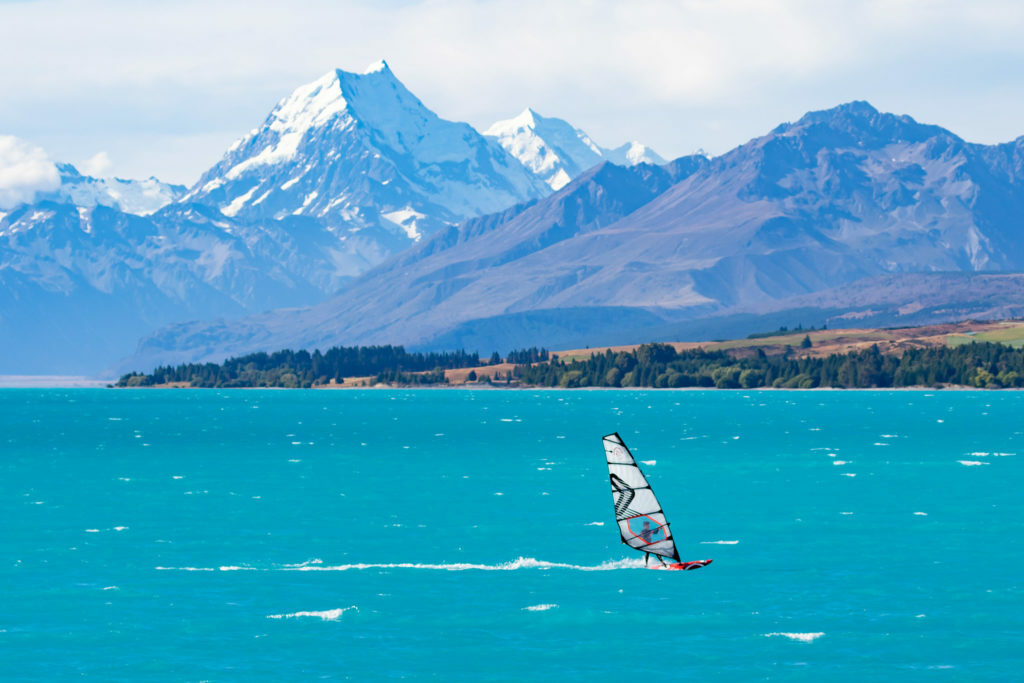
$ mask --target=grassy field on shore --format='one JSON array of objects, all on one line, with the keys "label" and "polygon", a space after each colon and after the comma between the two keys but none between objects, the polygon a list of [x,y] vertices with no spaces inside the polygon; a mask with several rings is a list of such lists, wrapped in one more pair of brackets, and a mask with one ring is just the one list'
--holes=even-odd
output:
[{"label": "grassy field on shore", "polygon": [[[697,349],[708,351],[730,350],[762,350],[767,354],[784,353],[788,347],[796,357],[821,357],[858,351],[877,345],[882,353],[899,355],[907,349],[946,346],[952,347],[976,341],[987,341],[1007,344],[1017,348],[1024,346],[1024,321],[1000,321],[990,322],[967,321],[963,322],[925,326],[898,328],[870,328],[807,330],[794,330],[763,336],[759,335],[738,339],[703,342],[667,342],[678,351]],[[641,344],[620,346],[610,346],[554,351],[559,358],[566,361],[584,359],[596,353],[627,351],[635,351]],[[813,344],[808,348],[801,348],[801,342],[808,336]]]}]

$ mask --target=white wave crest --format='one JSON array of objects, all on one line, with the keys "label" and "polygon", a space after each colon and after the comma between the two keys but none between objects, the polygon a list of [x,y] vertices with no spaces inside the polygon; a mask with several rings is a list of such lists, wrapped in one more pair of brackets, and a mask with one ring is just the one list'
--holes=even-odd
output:
[{"label": "white wave crest", "polygon": [[520,557],[513,561],[495,564],[462,563],[358,563],[335,565],[302,564],[298,565],[281,565],[266,567],[227,565],[218,567],[173,567],[157,566],[155,570],[168,571],[350,571],[373,569],[420,569],[444,571],[512,571],[526,569],[565,569],[579,571],[608,571],[626,569],[644,569],[643,559],[635,558],[607,561],[598,565],[578,565],[567,563],[552,562]]},{"label": "white wave crest", "polygon": [[629,559],[605,562],[599,565],[578,565],[567,563],[552,562],[521,557],[509,562],[496,564],[462,563],[359,563],[330,566],[312,566],[289,568],[294,571],[343,571],[369,569],[422,569],[448,571],[512,571],[524,569],[568,569],[580,571],[603,571],[625,569],[643,568],[643,562],[639,559]]},{"label": "white wave crest", "polygon": [[593,522],[587,523],[584,525],[589,526],[604,526],[604,522],[600,521],[595,521]]},{"label": "white wave crest", "polygon": [[644,460],[640,462],[645,465],[652,466],[656,466],[657,462],[657,460]]},{"label": "white wave crest", "polygon": [[702,544],[727,545],[735,545],[740,542],[737,540],[717,540],[713,541],[705,541],[699,542]]},{"label": "white wave crest", "polygon": [[316,611],[302,611],[293,613],[285,614],[268,615],[267,619],[287,619],[305,617],[319,618],[324,621],[335,621],[339,620],[345,612],[352,610],[358,611],[358,607],[354,605],[346,608],[339,608],[330,610]]},{"label": "white wave crest", "polygon": [[785,637],[797,641],[809,643],[825,635],[825,632],[807,633],[779,632],[769,633],[763,635],[766,637]]},{"label": "white wave crest", "polygon": [[975,466],[986,465],[990,463],[982,461],[958,460],[959,463],[965,466]]},{"label": "white wave crest", "polygon": [[300,563],[290,564],[283,565],[288,568],[297,568],[315,565],[322,565],[324,560],[317,558],[314,559],[308,560]]},{"label": "white wave crest", "polygon": [[558,604],[539,604],[537,605],[528,606],[523,608],[524,611],[546,611],[558,607]]},{"label": "white wave crest", "polygon": [[159,571],[209,571],[207,572],[217,571],[217,568],[209,567],[172,567],[158,566],[154,568]]}]

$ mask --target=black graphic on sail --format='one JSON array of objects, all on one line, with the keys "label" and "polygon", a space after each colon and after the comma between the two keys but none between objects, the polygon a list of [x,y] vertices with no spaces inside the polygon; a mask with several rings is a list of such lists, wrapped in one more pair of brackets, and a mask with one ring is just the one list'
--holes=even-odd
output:
[{"label": "black graphic on sail", "polygon": [[659,503],[641,470],[619,435],[617,433],[602,437],[609,469],[616,518],[620,531],[622,542],[638,550],[679,561],[679,556],[667,521]]},{"label": "black graphic on sail", "polygon": [[630,504],[635,496],[634,490],[627,485],[623,480],[614,474],[610,474],[612,489],[617,492],[617,497],[615,501],[615,511],[617,519],[625,517]]}]

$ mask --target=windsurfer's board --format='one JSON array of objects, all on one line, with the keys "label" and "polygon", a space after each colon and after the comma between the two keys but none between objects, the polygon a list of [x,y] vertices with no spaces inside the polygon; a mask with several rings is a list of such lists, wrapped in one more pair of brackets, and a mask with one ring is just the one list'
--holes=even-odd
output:
[{"label": "windsurfer's board", "polygon": [[712,559],[705,560],[682,562],[669,564],[664,567],[664,569],[671,570],[679,570],[686,571],[698,569],[712,563]]}]

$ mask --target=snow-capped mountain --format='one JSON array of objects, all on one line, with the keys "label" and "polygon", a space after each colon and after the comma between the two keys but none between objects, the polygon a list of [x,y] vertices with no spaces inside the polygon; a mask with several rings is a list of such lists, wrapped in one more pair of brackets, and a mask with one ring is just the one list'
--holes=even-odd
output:
[{"label": "snow-capped mountain", "polygon": [[648,146],[636,141],[630,141],[616,148],[603,150],[605,159],[611,163],[628,166],[644,163],[658,165],[666,164],[668,162]]},{"label": "snow-capped mountain", "polygon": [[615,149],[606,149],[596,144],[585,132],[558,118],[542,116],[528,107],[516,117],[494,123],[483,133],[487,137],[493,138],[507,151],[554,190],[560,189],[588,169],[604,161],[626,166],[642,163],[664,164],[665,160],[648,147],[636,142],[627,143]]},{"label": "snow-capped mountain", "polygon": [[151,214],[181,197],[187,191],[184,186],[164,183],[153,177],[143,180],[129,180],[117,178],[99,178],[83,175],[71,164],[56,164],[60,177],[60,187],[55,191],[41,194],[37,197],[38,201],[48,200],[60,202],[67,202],[83,208],[91,208],[97,206],[112,207],[129,214],[144,215]]},{"label": "snow-capped mountain", "polygon": [[[441,119],[405,88],[383,61],[360,73],[335,70],[300,88],[277,104],[263,125],[236,142],[218,164],[205,173],[183,200],[214,205],[227,215],[243,220],[304,216],[314,217],[335,229],[343,240],[369,230],[390,232],[403,247],[445,225],[545,195],[548,189],[498,145],[476,132],[470,125]],[[395,250],[395,245],[387,245],[383,252]]]},{"label": "snow-capped mountain", "polygon": [[152,179],[137,181],[88,177],[67,163],[53,167],[60,182],[0,212],[0,343],[4,350],[0,372],[58,371],[77,372],[97,371],[130,352],[136,340],[158,326],[185,319],[233,316],[277,307],[311,304],[337,292],[346,282],[441,227],[546,195],[551,190],[501,147],[466,124],[443,120],[423,105],[382,62],[359,74],[336,70],[296,90],[277,105],[262,126],[241,138],[190,191]]}]

